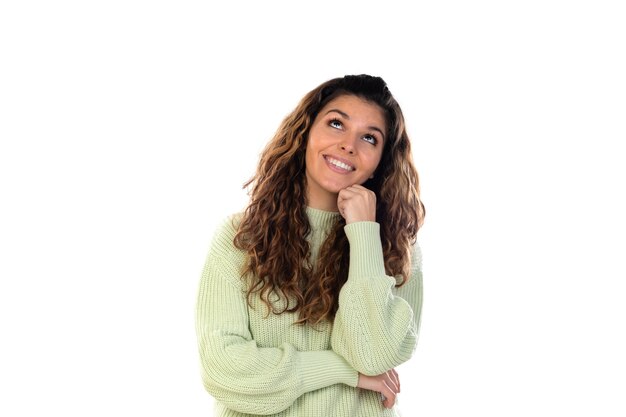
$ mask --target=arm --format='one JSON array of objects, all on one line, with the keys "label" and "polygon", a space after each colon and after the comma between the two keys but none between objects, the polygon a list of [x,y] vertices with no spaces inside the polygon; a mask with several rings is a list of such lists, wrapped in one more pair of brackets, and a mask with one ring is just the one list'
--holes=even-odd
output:
[{"label": "arm", "polygon": [[345,358],[358,371],[366,375],[377,375],[396,367],[410,358],[416,345],[421,311],[422,294],[421,258],[419,248],[416,244],[412,256],[411,272],[408,282],[401,287],[395,289],[396,279],[385,274],[382,246],[380,239],[379,224],[375,222],[362,221],[349,224],[344,228],[350,244],[350,259],[348,280],[341,290],[339,298],[339,308],[336,314],[331,342],[334,350]]},{"label": "arm", "polygon": [[243,254],[232,248],[232,226],[226,225],[214,240],[202,274],[197,304],[196,326],[204,385],[208,392],[229,408],[243,413],[258,414],[275,414],[287,408],[304,393],[339,383],[344,383],[353,387],[357,385],[358,374],[343,358],[331,350],[321,351],[299,352],[292,345],[285,343],[277,347],[259,349],[249,330],[247,300],[238,268]]}]

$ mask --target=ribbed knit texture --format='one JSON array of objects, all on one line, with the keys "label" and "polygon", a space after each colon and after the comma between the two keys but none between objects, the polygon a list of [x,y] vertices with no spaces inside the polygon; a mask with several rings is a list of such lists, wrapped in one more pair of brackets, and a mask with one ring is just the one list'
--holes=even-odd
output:
[{"label": "ribbed knit texture", "polygon": [[[226,220],[217,231],[208,254],[202,276],[198,295],[196,323],[203,380],[206,389],[216,399],[215,416],[239,417],[253,415],[271,415],[285,417],[353,417],[398,416],[397,409],[384,409],[379,393],[357,388],[358,374],[377,375],[397,366],[409,359],[416,345],[422,301],[421,257],[418,246],[414,246],[411,275],[408,282],[400,288],[395,288],[396,279],[385,275],[378,223],[360,222],[347,225],[345,231],[350,243],[349,279],[340,291],[339,308],[334,321],[315,328],[308,325],[295,325],[297,313],[267,314],[267,308],[257,295],[249,307],[246,298],[246,284],[240,275],[247,256],[232,244],[239,218],[237,214]],[[307,213],[312,230],[309,239],[314,263],[322,243],[340,214],[307,208]]]}]

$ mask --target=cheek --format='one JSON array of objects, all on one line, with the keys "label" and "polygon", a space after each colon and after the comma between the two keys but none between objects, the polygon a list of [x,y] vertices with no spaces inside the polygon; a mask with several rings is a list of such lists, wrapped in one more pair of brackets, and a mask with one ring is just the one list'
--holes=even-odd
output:
[{"label": "cheek", "polygon": [[304,162],[305,160],[305,167],[307,170],[315,164],[316,160],[316,156],[318,151],[318,147],[316,146],[315,141],[312,141],[309,139],[306,146],[305,155]]},{"label": "cheek", "polygon": [[307,141],[306,151],[306,155],[313,154],[319,150],[319,138],[316,134],[315,136],[312,132],[309,137]]},{"label": "cheek", "polygon": [[315,140],[310,134],[306,141],[306,145],[305,152],[306,157],[313,153],[315,146]]},{"label": "cheek", "polygon": [[373,172],[376,170],[382,159],[382,155],[376,154],[371,157],[369,161],[369,165],[372,172]]}]

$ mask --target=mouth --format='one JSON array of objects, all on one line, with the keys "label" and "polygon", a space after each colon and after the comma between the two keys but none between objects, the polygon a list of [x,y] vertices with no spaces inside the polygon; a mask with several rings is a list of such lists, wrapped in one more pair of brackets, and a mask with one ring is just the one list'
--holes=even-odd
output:
[{"label": "mouth", "polygon": [[323,155],[324,158],[328,165],[336,171],[346,173],[356,170],[354,166],[348,162],[328,155]]}]

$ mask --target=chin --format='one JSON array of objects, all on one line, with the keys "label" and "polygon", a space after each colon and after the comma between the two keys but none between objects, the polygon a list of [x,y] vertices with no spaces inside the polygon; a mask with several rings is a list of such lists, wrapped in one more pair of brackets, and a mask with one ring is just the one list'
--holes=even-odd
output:
[{"label": "chin", "polygon": [[347,187],[348,185],[344,186],[330,186],[324,187],[325,191],[329,193],[336,194],[338,194],[342,189]]}]

